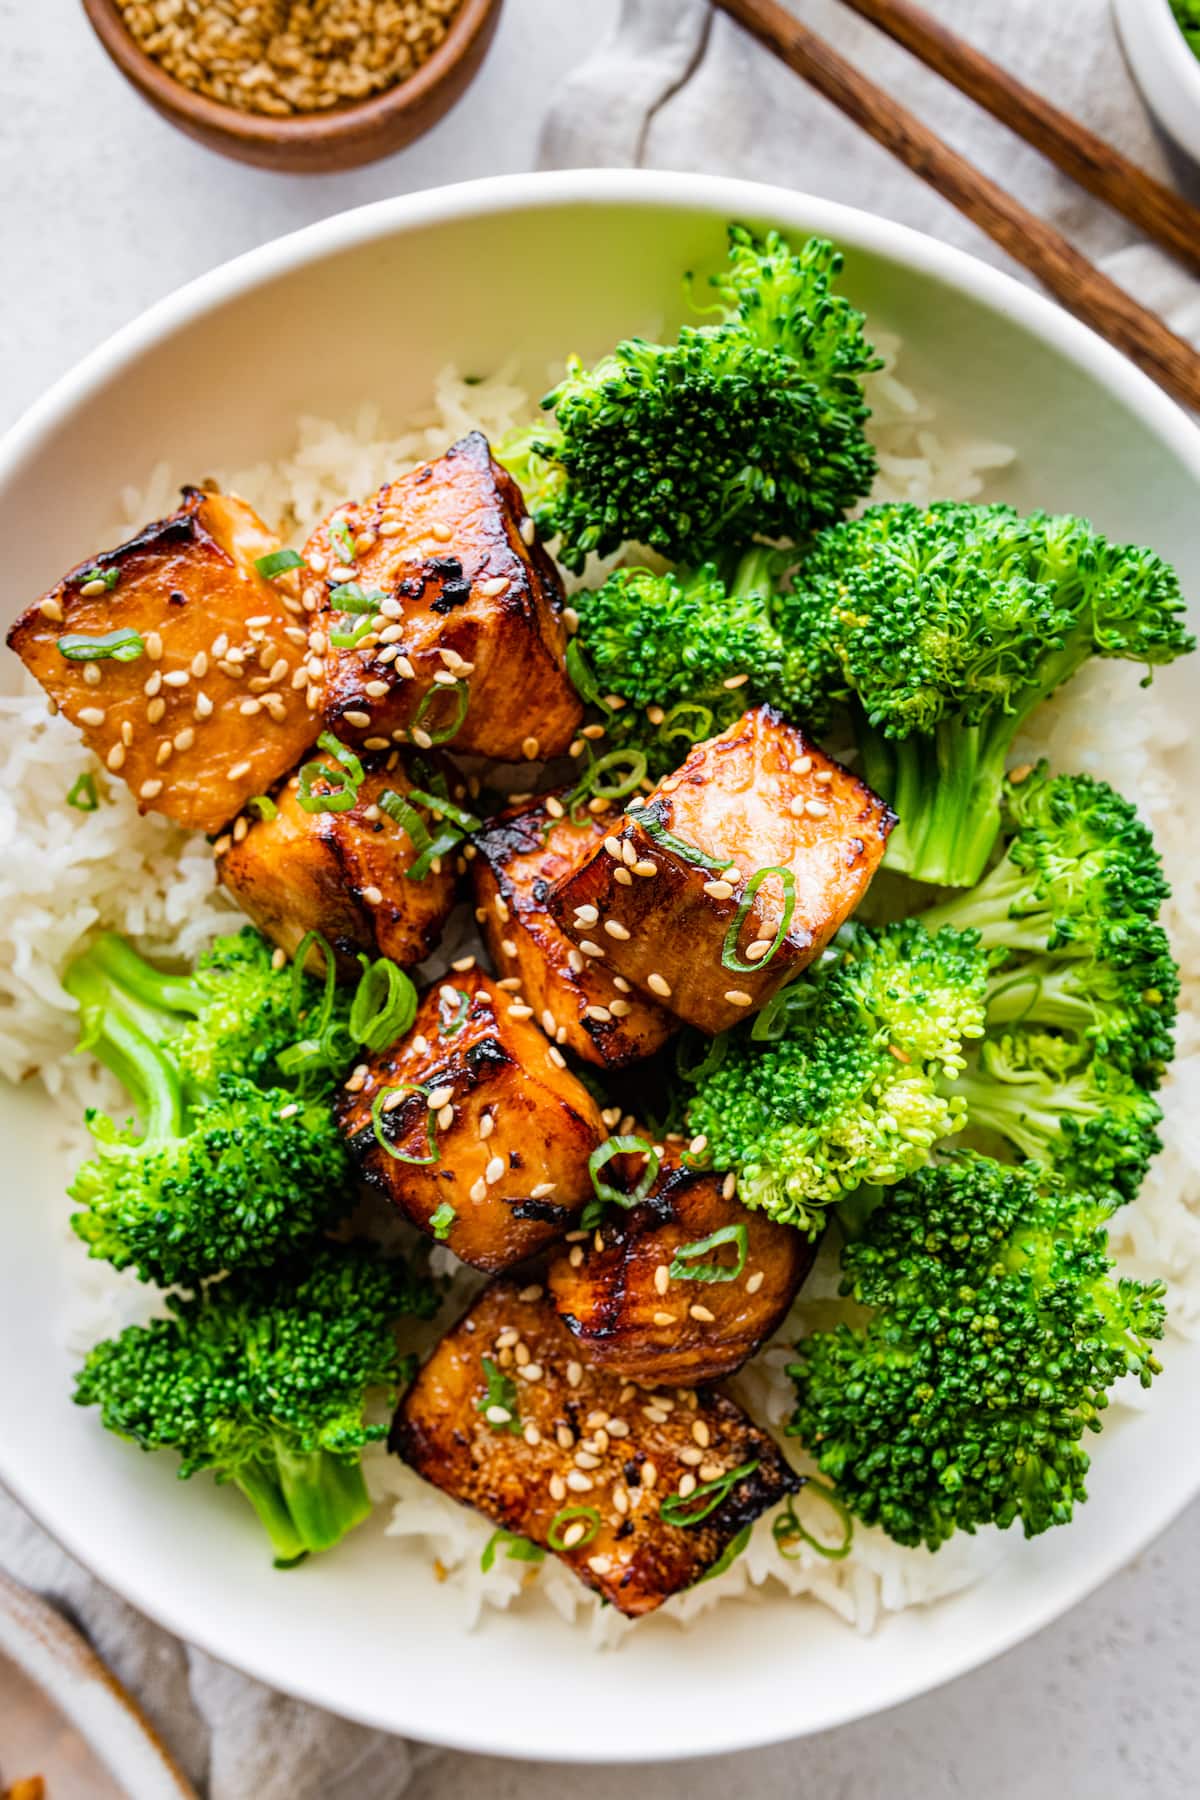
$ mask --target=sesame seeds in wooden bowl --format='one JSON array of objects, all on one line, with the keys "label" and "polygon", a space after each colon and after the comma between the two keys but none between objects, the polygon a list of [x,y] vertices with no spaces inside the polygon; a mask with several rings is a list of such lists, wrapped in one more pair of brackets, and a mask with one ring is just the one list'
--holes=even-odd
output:
[{"label": "sesame seeds in wooden bowl", "polygon": [[500,0],[284,0],[82,0],[91,24],[116,66],[160,114],[196,140],[239,160],[291,172],[324,172],[368,162],[402,148],[434,125],[461,95],[478,69],[499,20]]}]

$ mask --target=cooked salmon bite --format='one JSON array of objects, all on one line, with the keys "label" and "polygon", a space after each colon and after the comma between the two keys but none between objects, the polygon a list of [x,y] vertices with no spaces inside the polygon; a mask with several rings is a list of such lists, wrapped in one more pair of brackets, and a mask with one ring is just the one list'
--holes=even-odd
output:
[{"label": "cooked salmon bite", "polygon": [[336,1104],[337,1118],[367,1183],[388,1197],[415,1226],[447,1244],[462,1260],[492,1272],[517,1264],[561,1236],[593,1193],[588,1160],[606,1135],[595,1102],[531,1019],[530,1009],[477,970],[451,974],[425,994],[412,1029],[388,1050],[366,1059],[351,1075]]},{"label": "cooked salmon bite", "polygon": [[265,792],[293,766],[320,730],[319,695],[304,674],[308,635],[294,567],[295,560],[246,503],[234,496],[187,488],[177,511],[85,565],[80,565],[16,620],[6,640],[110,772],[128,782],[142,812],[159,811],[186,827],[214,834],[254,795]]},{"label": "cooked salmon bite", "polygon": [[749,711],[720,736],[694,746],[682,766],[613,824],[591,859],[554,888],[548,903],[557,921],[586,957],[660,1000],[680,1018],[713,1035],[753,1013],[815,957],[860,903],[881,860],[896,817],[869,787],[768,706]]},{"label": "cooked salmon bite", "polygon": [[[800,1233],[743,1206],[734,1193],[732,1176],[695,1170],[705,1146],[660,1145],[657,1174],[640,1205],[609,1207],[593,1234],[555,1252],[548,1267],[547,1284],[557,1312],[590,1361],[628,1379],[695,1386],[734,1373],[781,1324],[816,1256],[816,1246]],[[603,1172],[612,1185],[634,1194],[647,1167],[645,1156],[616,1157]]]},{"label": "cooked salmon bite", "polygon": [[476,915],[493,961],[502,976],[519,978],[522,996],[549,1035],[585,1061],[612,1069],[648,1057],[661,1048],[678,1027],[673,1016],[605,967],[590,961],[564,933],[548,908],[549,891],[592,856],[610,827],[586,813],[579,824],[567,814],[568,789],[510,809],[488,821],[474,839],[476,854],[470,866],[477,905]]},{"label": "cooked salmon bite", "polygon": [[[439,840],[438,796],[423,785],[433,777],[455,804],[466,802],[466,789],[457,772],[434,752],[422,757],[397,750],[362,755],[363,778],[347,810],[325,810],[320,801],[339,787],[339,778],[327,756],[305,765],[306,775],[293,774],[274,794],[242,814],[215,846],[218,877],[260,931],[292,956],[310,931],[319,932],[332,947],[343,979],[360,974],[359,953],[387,957],[404,968],[420,963],[436,946],[455,900],[456,884],[455,853],[433,854]],[[320,949],[314,945],[308,959],[314,973],[324,967]],[[312,775],[313,767],[329,769],[329,776]]]},{"label": "cooked salmon bite", "polygon": [[483,434],[474,431],[442,455],[387,484],[368,500],[339,507],[314,533],[306,549],[310,594],[320,594],[328,630],[325,670],[325,716],[334,732],[359,746],[410,740],[423,749],[435,742],[500,760],[545,759],[565,752],[582,718],[582,703],[566,673],[561,583],[553,564],[540,545],[516,483],[492,457]]},{"label": "cooked salmon bite", "polygon": [[712,1390],[648,1390],[587,1362],[539,1286],[511,1279],[491,1282],[463,1319],[440,1341],[400,1403],[389,1444],[425,1479],[510,1532],[557,1553],[580,1579],[626,1616],[647,1615],[707,1573],[758,1516],[801,1486],[776,1444],[730,1398]]}]

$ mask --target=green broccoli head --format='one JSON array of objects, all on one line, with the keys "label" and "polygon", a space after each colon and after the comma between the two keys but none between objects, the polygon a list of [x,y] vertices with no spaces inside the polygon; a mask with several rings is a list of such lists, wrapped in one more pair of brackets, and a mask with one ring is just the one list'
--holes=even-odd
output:
[{"label": "green broccoli head", "polygon": [[[160,1283],[189,1282],[241,1264],[262,1264],[348,1209],[351,1199],[348,1158],[326,1098],[256,1080],[272,1065],[258,1058],[234,998],[241,974],[233,975],[229,1013],[207,998],[213,967],[181,983],[152,970],[118,939],[106,938],[75,961],[63,981],[80,1006],[81,1043],[116,1073],[141,1116],[141,1131],[122,1130],[100,1114],[89,1114],[97,1152],[78,1172],[68,1192],[83,1208],[71,1221],[91,1253]],[[190,1016],[198,1029],[190,1032],[175,986],[205,1006]],[[265,1031],[269,1019],[261,1009],[257,1016]],[[259,992],[251,967],[251,992]]]},{"label": "green broccoli head", "polygon": [[1180,619],[1185,606],[1174,570],[1147,549],[1110,543],[1083,519],[1038,513],[1023,519],[1009,507],[943,501],[928,507],[882,505],[823,534],[776,614],[782,634],[796,655],[807,655],[813,686],[853,706],[867,778],[893,805],[901,821],[888,846],[891,865],[927,881],[967,887],[979,879],[996,838],[1004,765],[1014,738],[1035,708],[1094,655],[1161,665],[1195,648]]},{"label": "green broccoli head", "polygon": [[789,989],[779,1008],[751,1028],[740,1027],[720,1041],[725,1050],[708,1059],[686,1111],[689,1132],[706,1135],[715,1167],[737,1170],[739,1197],[777,1219],[816,1234],[827,1207],[862,1184],[890,1185],[914,1171],[937,1142],[963,1128],[967,1108],[947,1087],[965,1068],[964,1044],[983,1034],[987,963],[973,935],[947,930],[932,936],[913,920],[872,931],[858,929],[843,955]]},{"label": "green broccoli head", "polygon": [[889,1193],[843,1252],[841,1291],[870,1312],[860,1325],[841,1324],[801,1341],[791,1370],[799,1398],[792,1424],[848,1509],[903,1544],[937,1548],[956,1531],[1020,1521],[1027,1537],[1068,1521],[1085,1496],[1089,1457],[1082,1447],[1084,1431],[1098,1431],[1110,1387],[1128,1373],[1147,1386],[1160,1367],[1151,1347],[1164,1333],[1163,1285],[1114,1278],[1104,1227],[1105,1209],[1032,1168],[1006,1168],[986,1157],[964,1156],[929,1167]]},{"label": "green broccoli head", "polygon": [[629,541],[647,545],[678,561],[695,564],[761,537],[798,536],[833,522],[868,492],[875,473],[874,455],[864,435],[863,376],[880,364],[864,338],[864,317],[832,290],[843,260],[829,243],[813,238],[797,253],[774,231],[759,240],[742,226],[732,226],[728,267],[711,282],[717,297],[711,323],[683,326],[674,344],[625,341],[590,370],[576,359],[542,406],[554,413],[554,426],[524,431],[497,452],[521,484],[544,534],[558,536],[560,560],[578,571],[591,551],[604,555]]},{"label": "green broccoli head", "polygon": [[1153,1155],[1162,1147],[1156,1129],[1162,1118],[1161,1108],[1130,1074],[1099,1054],[1086,1061],[1090,1046],[1069,1035],[1018,1030],[987,1037],[976,1064],[956,1086],[973,1129],[993,1132],[1007,1139],[1023,1156],[1055,1170],[1066,1181],[1091,1193],[1109,1195],[1114,1203],[1135,1200]]},{"label": "green broccoli head", "polygon": [[125,1330],[91,1350],[77,1379],[76,1403],[99,1406],[104,1426],[147,1451],[168,1449],[179,1455],[181,1478],[209,1469],[219,1482],[235,1482],[255,1508],[282,1565],[331,1546],[371,1510],[359,1462],[363,1446],[386,1435],[386,1424],[368,1422],[364,1407],[372,1389],[390,1399],[406,1370],[391,1324],[401,1314],[431,1317],[438,1304],[435,1290],[371,1249],[323,1244],[265,1271],[241,1271],[190,1295],[167,1296],[168,1316]]}]

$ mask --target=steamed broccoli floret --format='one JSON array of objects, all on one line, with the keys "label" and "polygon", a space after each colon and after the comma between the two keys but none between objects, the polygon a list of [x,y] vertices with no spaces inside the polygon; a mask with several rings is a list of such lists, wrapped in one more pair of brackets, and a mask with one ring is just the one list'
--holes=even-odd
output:
[{"label": "steamed broccoli floret", "polygon": [[792,1373],[799,1397],[791,1429],[801,1437],[849,1510],[903,1544],[936,1548],[957,1531],[1021,1521],[1027,1537],[1068,1521],[1085,1498],[1089,1458],[1081,1442],[1085,1430],[1098,1431],[1109,1388],[1128,1373],[1147,1386],[1160,1367],[1150,1345],[1164,1334],[1163,1284],[1114,1279],[1105,1233],[1106,1210],[1031,1168],[1005,1168],[987,1158],[970,1156],[929,1167],[890,1193],[868,1219],[862,1237],[844,1247],[841,1291],[871,1311],[867,1321],[816,1333],[799,1343]]},{"label": "steamed broccoli floret", "polygon": [[1000,1133],[1025,1157],[1055,1169],[1066,1181],[1092,1192],[1110,1194],[1116,1202],[1136,1199],[1151,1159],[1162,1146],[1156,1130],[1163,1113],[1155,1100],[1128,1074],[1101,1055],[1086,1062],[1086,1048],[1076,1039],[1034,1032],[1016,1031],[989,1037],[981,1047],[978,1065],[970,1069],[954,1090],[963,1099],[971,1128]]},{"label": "steamed broccoli floret", "polygon": [[880,364],[863,336],[864,317],[832,289],[843,259],[828,242],[813,238],[797,253],[774,231],[759,240],[742,226],[732,226],[728,267],[711,281],[717,297],[710,323],[683,326],[674,344],[625,341],[590,370],[572,358],[565,378],[543,401],[555,424],[536,426],[500,446],[497,453],[517,478],[544,534],[560,536],[559,557],[569,569],[580,570],[589,552],[607,553],[630,541],[644,544],[691,565],[762,538],[796,537],[836,520],[869,491],[875,472],[874,454],[864,435],[863,375]]},{"label": "steamed broccoli floret", "polygon": [[1023,519],[1009,507],[943,501],[928,507],[882,505],[820,536],[790,595],[780,597],[777,622],[792,651],[807,661],[814,694],[851,701],[868,781],[887,798],[901,817],[888,851],[890,865],[929,882],[968,887],[981,876],[997,834],[1004,765],[1014,738],[1035,708],[1094,655],[1162,665],[1195,648],[1179,617],[1185,608],[1175,571],[1147,549],[1111,544],[1082,519],[1038,513]]},{"label": "steamed broccoli floret", "polygon": [[[347,1154],[327,1102],[277,1085],[263,1086],[254,1077],[268,1072],[234,1004],[227,1017],[219,1004],[199,1013],[196,1031],[178,1030],[182,1016],[148,1004],[152,972],[120,941],[107,939],[72,964],[63,983],[80,1005],[81,1043],[121,1079],[142,1119],[142,1133],[120,1129],[103,1115],[87,1114],[98,1151],[79,1171],[68,1192],[84,1208],[71,1221],[91,1254],[164,1284],[187,1282],[231,1267],[268,1261],[287,1245],[304,1239],[350,1203]],[[267,1033],[271,1028],[270,1008],[251,1015]],[[197,973],[195,997],[205,992],[211,969]]]},{"label": "steamed broccoli floret", "polygon": [[169,1449],[181,1456],[181,1479],[206,1469],[241,1488],[266,1528],[281,1565],[332,1546],[371,1511],[360,1465],[361,1448],[385,1435],[387,1425],[367,1423],[363,1410],[369,1389],[394,1390],[405,1370],[391,1324],[402,1313],[431,1317],[438,1303],[432,1288],[411,1278],[402,1262],[388,1262],[363,1247],[310,1246],[302,1258],[263,1271],[239,1272],[188,1296],[168,1295],[169,1316],[124,1331],[92,1349],[77,1379],[76,1403],[101,1406],[104,1426],[147,1450]]},{"label": "steamed broccoli floret", "polygon": [[1130,804],[1107,785],[1084,775],[1050,777],[1044,763],[1018,784],[1006,783],[1001,806],[1002,830],[1008,839],[1002,859],[974,890],[921,915],[928,928],[944,925],[977,930],[998,966],[989,987],[989,1025],[1024,1025],[1072,1034],[1146,1086],[1155,1086],[1173,1053],[1173,1029],[1179,985],[1178,969],[1156,914],[1169,892],[1151,834]]},{"label": "steamed broccoli floret", "polygon": [[1172,10],[1185,39],[1196,56],[1200,59],[1200,0],[1170,0]]},{"label": "steamed broccoli floret", "polygon": [[914,920],[872,931],[858,930],[842,957],[794,986],[777,1015],[782,1033],[773,1042],[753,1035],[764,1026],[740,1027],[723,1038],[686,1109],[689,1132],[706,1136],[715,1167],[736,1169],[741,1200],[782,1221],[816,1233],[823,1226],[823,1209],[863,1183],[891,1185],[923,1163],[934,1143],[963,1128],[967,1107],[946,1087],[965,1067],[963,1045],[983,1032],[987,964],[974,936],[947,930],[933,936]]},{"label": "steamed broccoli floret", "polygon": [[[797,674],[771,619],[772,596],[796,554],[759,547],[745,554],[727,584],[712,563],[690,573],[656,573],[642,567],[618,570],[599,588],[572,597],[580,621],[569,664],[579,678],[583,656],[583,697],[617,696],[629,704],[620,711],[606,706],[607,749],[640,749],[646,756],[650,777],[665,775],[678,766],[692,744],[719,734],[758,699],[790,711],[804,673]],[[743,677],[736,688],[725,684]]]}]

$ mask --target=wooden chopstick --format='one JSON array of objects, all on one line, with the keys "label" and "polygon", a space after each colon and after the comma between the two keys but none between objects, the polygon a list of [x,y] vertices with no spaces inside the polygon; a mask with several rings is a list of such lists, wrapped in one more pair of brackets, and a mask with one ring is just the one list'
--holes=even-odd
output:
[{"label": "wooden chopstick", "polygon": [[1200,411],[1200,355],[1158,317],[1140,305],[1085,258],[1062,234],[1032,213],[799,22],[776,0],[713,0],[781,60],[954,205],[1035,275],[1072,312],[1125,354],[1182,404]]},{"label": "wooden chopstick", "polygon": [[892,38],[1056,164],[1080,186],[1114,209],[1192,270],[1200,274],[1200,209],[1129,161],[1089,129],[1036,93],[910,0],[845,0],[845,4]]}]

